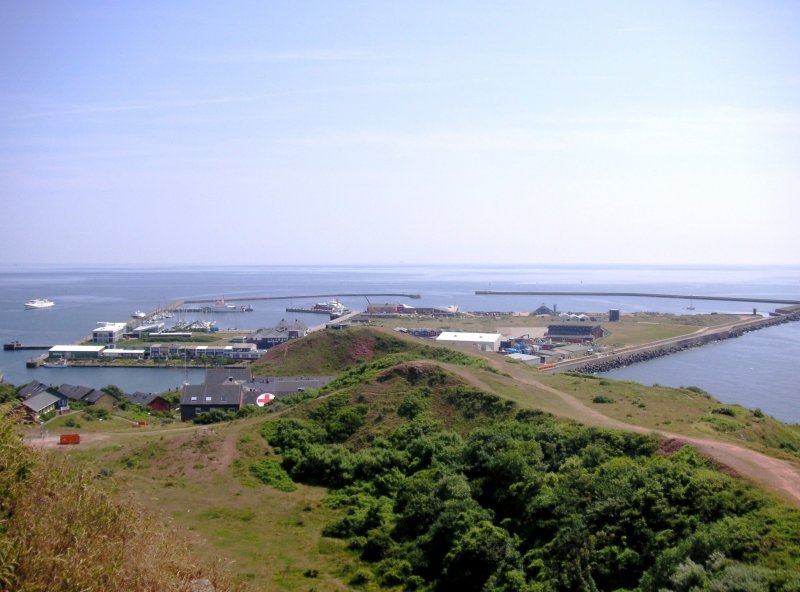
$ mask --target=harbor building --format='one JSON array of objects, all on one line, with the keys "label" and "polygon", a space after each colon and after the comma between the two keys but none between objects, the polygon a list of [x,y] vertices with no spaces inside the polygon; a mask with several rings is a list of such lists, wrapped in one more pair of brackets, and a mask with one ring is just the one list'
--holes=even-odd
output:
[{"label": "harbor building", "polygon": [[406,314],[415,314],[415,308],[401,303],[384,303],[382,304],[369,304],[367,308],[366,314],[374,316]]},{"label": "harbor building", "polygon": [[164,332],[163,331],[165,327],[165,323],[161,322],[154,322],[152,323],[144,324],[132,330],[131,332],[134,336],[138,338],[145,337],[151,334]]},{"label": "harbor building", "polygon": [[122,337],[127,327],[127,323],[113,322],[98,322],[98,326],[92,332],[94,343],[114,343]]},{"label": "harbor building", "polygon": [[464,344],[476,347],[483,351],[499,351],[502,335],[498,333],[492,333],[488,334],[482,333],[454,332],[442,332],[436,339],[437,342],[446,343]]},{"label": "harbor building", "polygon": [[97,359],[106,346],[68,345],[56,345],[48,350],[49,357],[57,359]]},{"label": "harbor building", "polygon": [[284,343],[289,340],[304,337],[308,332],[308,328],[302,321],[296,320],[290,323],[283,319],[274,328],[261,329],[246,340],[254,345],[260,350],[265,350],[280,344]]},{"label": "harbor building", "polygon": [[557,341],[573,343],[579,343],[601,338],[604,336],[604,330],[600,324],[589,324],[580,322],[571,322],[548,325],[548,330],[546,336],[553,341]]},{"label": "harbor building", "polygon": [[100,353],[100,357],[114,359],[142,359],[145,357],[146,349],[124,349],[106,348]]},{"label": "harbor building", "polygon": [[234,360],[257,360],[266,352],[257,348],[255,344],[249,343],[242,343],[214,346],[172,343],[173,344],[154,344],[150,346],[148,353],[149,358],[154,359],[180,358],[187,359],[212,358],[222,358]]}]

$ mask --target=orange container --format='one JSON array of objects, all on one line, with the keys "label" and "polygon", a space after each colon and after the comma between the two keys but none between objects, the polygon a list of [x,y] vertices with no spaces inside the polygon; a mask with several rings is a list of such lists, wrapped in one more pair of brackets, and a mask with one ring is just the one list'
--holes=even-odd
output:
[{"label": "orange container", "polygon": [[80,443],[80,434],[61,434],[59,444],[62,445],[71,445]]}]

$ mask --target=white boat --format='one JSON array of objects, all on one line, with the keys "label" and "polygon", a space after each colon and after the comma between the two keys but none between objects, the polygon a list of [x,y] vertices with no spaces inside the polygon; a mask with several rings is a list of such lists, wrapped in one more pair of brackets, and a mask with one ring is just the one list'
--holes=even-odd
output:
[{"label": "white boat", "polygon": [[64,368],[69,367],[67,360],[62,358],[55,362],[50,362],[42,364],[43,367],[48,368]]},{"label": "white boat", "polygon": [[139,319],[143,319],[147,317],[146,313],[139,310],[136,310],[131,316],[134,318]]},{"label": "white boat", "polygon": [[54,306],[54,302],[47,299],[32,299],[24,304],[25,309],[39,309],[52,307]]}]

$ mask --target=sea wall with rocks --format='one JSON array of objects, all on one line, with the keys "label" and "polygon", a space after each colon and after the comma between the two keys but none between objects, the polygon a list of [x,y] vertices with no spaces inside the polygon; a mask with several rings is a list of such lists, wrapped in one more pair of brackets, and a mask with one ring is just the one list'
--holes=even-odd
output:
[{"label": "sea wall with rocks", "polygon": [[601,373],[632,364],[646,361],[704,345],[709,343],[737,337],[749,332],[781,324],[800,320],[800,311],[794,311],[787,314],[778,315],[727,330],[719,331],[672,340],[667,344],[654,344],[650,347],[645,346],[634,351],[589,358],[582,360],[575,360],[565,364],[560,364],[549,372],[562,372],[577,371],[591,373]]}]

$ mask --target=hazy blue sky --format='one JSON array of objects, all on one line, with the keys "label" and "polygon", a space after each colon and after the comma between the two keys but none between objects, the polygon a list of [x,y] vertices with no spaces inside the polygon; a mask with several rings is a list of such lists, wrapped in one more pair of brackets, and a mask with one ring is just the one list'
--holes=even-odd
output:
[{"label": "hazy blue sky", "polygon": [[0,263],[195,263],[232,264],[356,263],[800,263],[800,2],[729,1],[609,2],[364,1],[137,2],[4,0],[0,5],[0,195],[3,244]]}]

